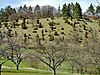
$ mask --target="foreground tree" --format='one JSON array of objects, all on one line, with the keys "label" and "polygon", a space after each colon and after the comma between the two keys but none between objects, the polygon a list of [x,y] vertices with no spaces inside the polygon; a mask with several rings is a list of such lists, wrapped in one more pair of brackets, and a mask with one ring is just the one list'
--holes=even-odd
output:
[{"label": "foreground tree", "polygon": [[7,48],[10,52],[9,55],[10,59],[16,66],[16,70],[19,70],[19,66],[23,59],[24,59],[25,55],[24,56],[25,50],[24,51],[25,46],[21,43],[22,41],[22,37],[17,35],[16,37],[8,37],[7,42],[8,40],[7,44]]},{"label": "foreground tree", "polygon": [[9,59],[9,53],[10,51],[6,49],[6,45],[5,47],[6,43],[5,44],[6,40],[3,38],[5,38],[4,33],[0,31],[0,75],[1,75],[1,68],[4,63]]},{"label": "foreground tree", "polygon": [[[97,71],[95,72],[100,75],[100,39],[98,37],[98,30],[95,28],[92,34],[92,37],[89,41],[87,45],[88,52],[88,56],[90,53],[90,57],[89,58],[91,62],[90,64],[94,67],[91,68],[92,70],[93,68]],[[91,67],[87,67],[89,68]]]},{"label": "foreground tree", "polygon": [[[38,41],[34,42],[35,44],[34,43],[34,48],[35,52],[31,54],[30,52],[30,55],[34,56],[45,64],[52,69],[52,75],[56,75],[56,70],[61,64],[61,63],[65,60],[67,47],[65,43],[63,42],[65,41],[59,40],[61,39],[57,40],[48,42],[46,41],[42,41],[38,39],[39,40],[35,39]],[[39,37],[38,35],[37,39]]]}]

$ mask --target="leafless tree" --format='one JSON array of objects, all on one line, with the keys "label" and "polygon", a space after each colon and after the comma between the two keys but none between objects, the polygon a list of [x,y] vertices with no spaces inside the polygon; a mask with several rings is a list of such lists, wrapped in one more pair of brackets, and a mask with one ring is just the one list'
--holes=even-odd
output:
[{"label": "leafless tree", "polygon": [[0,31],[0,75],[1,75],[1,68],[4,63],[8,60],[9,56],[9,52],[6,48],[6,46],[5,39],[3,38],[5,38],[4,33]]},{"label": "leafless tree", "polygon": [[18,37],[8,37],[7,40],[7,48],[10,52],[9,56],[11,57],[9,58],[16,66],[16,70],[19,70],[19,66],[22,61],[25,57],[24,53],[25,55],[25,49],[23,48],[27,48],[23,45],[22,46],[21,40],[22,42],[22,37],[20,36],[16,36]]},{"label": "leafless tree", "polygon": [[97,0],[96,0],[99,5],[100,5],[99,1]]},{"label": "leafless tree", "polygon": [[38,39],[37,41],[37,38],[34,42],[33,47],[35,48],[32,50],[36,50],[32,52],[34,53],[30,53],[30,55],[34,56],[39,60],[46,64],[46,65],[52,69],[52,75],[56,75],[56,70],[61,64],[65,59],[66,58],[66,54],[67,46],[64,41],[60,40],[60,39],[53,41],[42,41]]},{"label": "leafless tree", "polygon": [[88,54],[90,53],[90,57],[89,57],[91,61],[91,63],[94,67],[96,71],[97,70],[99,75],[100,75],[100,38],[99,40],[98,36],[99,38],[97,28],[95,28],[93,34],[92,32],[92,37],[89,41],[88,46],[87,44]]}]

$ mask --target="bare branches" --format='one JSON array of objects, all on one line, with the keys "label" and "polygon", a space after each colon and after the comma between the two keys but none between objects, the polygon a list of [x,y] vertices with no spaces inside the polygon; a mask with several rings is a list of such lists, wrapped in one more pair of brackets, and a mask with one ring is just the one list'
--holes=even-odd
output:
[{"label": "bare branches", "polygon": [[36,58],[37,56],[37,58],[48,66],[54,71],[56,71],[56,69],[57,69],[60,64],[61,66],[62,61],[63,63],[66,57],[66,52],[67,46],[65,42],[60,40],[61,39],[57,39],[53,41],[40,41],[42,40],[37,41],[38,39],[33,42],[36,43],[32,45],[35,47],[33,47],[35,51],[33,54],[33,56],[34,54]]},{"label": "bare branches", "polygon": [[95,1],[100,5],[99,1],[97,0]]}]

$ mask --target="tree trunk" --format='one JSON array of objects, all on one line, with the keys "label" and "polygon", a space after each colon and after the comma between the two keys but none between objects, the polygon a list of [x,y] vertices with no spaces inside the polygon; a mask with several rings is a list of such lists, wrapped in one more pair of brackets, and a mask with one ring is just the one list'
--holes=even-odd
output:
[{"label": "tree trunk", "polygon": [[19,65],[16,65],[16,70],[19,70]]},{"label": "tree trunk", "polygon": [[74,73],[74,66],[72,66],[72,73]]},{"label": "tree trunk", "polygon": [[0,75],[1,75],[1,66],[3,65],[0,65]]},{"label": "tree trunk", "polygon": [[98,69],[98,75],[100,75],[100,69]]},{"label": "tree trunk", "polygon": [[52,75],[56,75],[56,69],[52,69]]},{"label": "tree trunk", "polygon": [[81,74],[82,75],[83,75],[83,67],[82,67],[80,72]]}]

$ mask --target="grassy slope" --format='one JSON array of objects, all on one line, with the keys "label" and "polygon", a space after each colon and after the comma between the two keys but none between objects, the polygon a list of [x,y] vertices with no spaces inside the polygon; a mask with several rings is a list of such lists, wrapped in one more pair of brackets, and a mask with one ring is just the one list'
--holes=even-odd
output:
[{"label": "grassy slope", "polygon": [[[19,71],[7,69],[3,71],[2,74],[3,75],[51,75],[52,72],[51,71],[39,70],[21,70]],[[66,72],[57,72],[57,75],[80,75],[78,74],[74,74]]]},{"label": "grassy slope", "polygon": [[[56,29],[59,34],[63,31],[64,33],[65,31],[67,38],[69,34],[69,33],[72,28],[71,26],[66,23],[63,22],[65,21],[61,18],[55,18],[57,19],[53,20],[54,22],[59,23],[61,24],[56,26],[58,28]],[[27,27],[28,25],[28,29],[26,30],[22,30],[20,25],[18,28],[12,28],[13,32],[16,31],[17,31],[18,34],[23,35],[25,33],[27,33],[27,35],[30,34],[33,36],[37,34],[35,33],[33,33],[34,27],[31,26],[33,25],[28,24]],[[44,28],[41,29],[40,27],[37,32],[38,32],[38,33],[41,38],[41,30],[44,29],[43,30],[47,29],[49,31],[50,29],[48,23],[49,22],[45,19],[41,19],[40,22],[41,20],[43,27],[44,25]],[[99,27],[95,21],[93,21],[93,23],[88,22],[88,25],[93,28],[95,27],[95,28],[99,29]],[[67,68],[68,70],[69,66],[66,64],[62,64],[61,68],[62,72],[64,70],[65,72]],[[9,61],[5,63],[4,66],[15,67],[15,65],[11,62]],[[47,66],[43,64],[39,64],[39,68],[42,69],[47,69],[48,71],[48,67]],[[35,73],[34,74],[35,75],[40,75],[38,74],[43,75],[49,75],[50,73],[45,72],[47,73],[41,72],[43,73],[37,72]],[[15,75],[34,75],[32,74],[34,73],[24,73],[22,72]],[[27,64],[28,63],[23,62],[20,66],[20,68],[27,67],[28,67]],[[14,73],[9,73],[11,72],[6,73],[8,72],[3,72],[2,75],[14,75],[16,74]],[[48,35],[49,34],[51,33],[49,32],[45,33]],[[62,27],[64,27],[64,30],[61,30]],[[50,19],[49,19],[50,21],[52,20]],[[61,75],[63,75],[62,73]],[[69,73],[68,75],[70,75]]]}]

